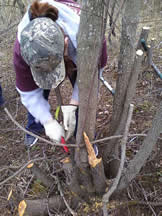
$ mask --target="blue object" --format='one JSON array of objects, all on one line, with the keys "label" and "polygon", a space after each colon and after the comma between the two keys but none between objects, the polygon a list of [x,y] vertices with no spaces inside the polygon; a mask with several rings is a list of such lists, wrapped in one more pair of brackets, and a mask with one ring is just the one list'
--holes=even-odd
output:
[{"label": "blue object", "polygon": [[[28,113],[28,120],[26,128],[27,130],[37,135],[40,135],[44,130],[44,128],[42,124],[41,123],[37,123],[35,120],[35,119],[29,111]],[[27,134],[26,133],[25,138],[24,144],[28,147],[30,147],[35,144],[38,139],[34,137],[29,134]],[[44,90],[43,93],[44,98],[45,98],[47,101],[50,93],[50,90]]]},{"label": "blue object", "polygon": [[141,43],[145,51],[148,51],[148,48],[146,42],[144,38],[142,38],[141,41]]}]

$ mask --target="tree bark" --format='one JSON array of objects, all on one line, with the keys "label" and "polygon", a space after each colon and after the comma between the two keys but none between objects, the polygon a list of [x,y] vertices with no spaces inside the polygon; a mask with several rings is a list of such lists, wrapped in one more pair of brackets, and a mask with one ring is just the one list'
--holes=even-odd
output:
[{"label": "tree bark", "polygon": [[25,12],[25,6],[23,2],[24,1],[18,0],[14,1],[17,2],[18,6],[20,10],[21,16],[23,16]]},{"label": "tree bark", "polygon": [[[129,104],[134,95],[134,91],[129,93],[128,92],[128,86],[129,86],[132,74],[132,67],[135,56],[136,48],[136,31],[139,18],[140,8],[141,2],[140,0],[134,1],[135,0],[130,0],[126,1],[125,10],[122,20],[122,25],[121,42],[119,59],[118,66],[118,74],[114,99],[113,106],[112,120],[110,124],[111,126],[109,136],[114,135],[122,134],[125,126],[126,117],[128,112],[128,105],[126,110],[124,108],[126,99],[128,94],[130,95]],[[102,150],[103,154],[103,158],[105,170],[107,175],[107,168],[109,168],[109,172],[108,177],[114,177],[116,176],[119,164],[118,157],[118,140],[113,140]]]},{"label": "tree bark", "polygon": [[101,194],[104,193],[107,186],[106,182],[106,178],[104,173],[104,169],[103,165],[102,158],[97,158],[95,154],[94,150],[91,143],[90,143],[89,139],[84,131],[84,139],[85,141],[88,154],[88,158],[90,167],[93,180],[94,188],[95,186],[95,191],[97,194]]},{"label": "tree bark", "polygon": [[[90,139],[93,140],[95,135],[96,112],[97,108],[98,80],[98,67],[100,52],[102,45],[103,34],[104,28],[103,16],[104,12],[104,5],[102,0],[96,1],[92,0],[82,1],[82,10],[80,22],[80,27],[78,35],[78,73],[77,80],[79,88],[79,121],[76,141],[77,145],[83,142],[83,132],[85,131]],[[87,152],[85,147],[81,148],[77,148],[75,152],[75,161],[79,169],[80,173],[79,179],[82,183],[82,187],[86,189],[88,193],[94,193],[95,191],[94,187],[93,180],[90,170],[90,166],[88,162]]]},{"label": "tree bark", "polygon": [[[19,205],[18,209],[19,215],[28,216],[46,216],[50,215],[47,213],[52,210],[52,211],[57,212],[58,212],[65,209],[66,207],[64,202],[61,196],[55,196],[48,199],[29,200],[24,200],[19,203]],[[21,214],[21,212],[24,212],[24,214]]]}]

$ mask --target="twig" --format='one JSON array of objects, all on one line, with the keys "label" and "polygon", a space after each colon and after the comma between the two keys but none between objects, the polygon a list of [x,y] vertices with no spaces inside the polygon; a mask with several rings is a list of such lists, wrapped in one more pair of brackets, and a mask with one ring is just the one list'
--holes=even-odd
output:
[{"label": "twig", "polygon": [[[121,3],[117,12],[116,16],[110,28],[110,30],[108,35],[108,37],[110,39],[111,35],[114,30],[114,27],[115,27],[116,20],[117,21],[118,17],[119,16],[120,12],[122,9],[126,1],[126,0],[123,0]],[[110,41],[110,40],[109,41]]]},{"label": "twig", "polygon": [[[40,140],[49,144],[57,146],[66,146],[66,144],[62,144],[56,141],[50,142],[52,141],[48,141],[48,140],[41,137],[27,130],[20,125],[12,116],[9,112],[7,108],[4,108],[4,110],[12,121],[23,131],[28,134],[39,139]],[[76,145],[72,144],[68,144],[68,147],[76,147]]]},{"label": "twig", "polygon": [[118,186],[117,193],[119,193],[128,186],[128,185],[137,175],[140,171],[142,167],[146,162],[152,151],[154,147],[157,142],[159,136],[161,132],[162,124],[162,103],[161,101],[158,109],[152,122],[152,124],[151,128],[150,128],[147,136],[144,140],[138,152],[135,156],[129,163],[126,170],[125,171],[124,175],[122,175],[122,177]]},{"label": "twig", "polygon": [[[61,144],[57,142],[52,142],[41,137],[27,130],[20,125],[12,116],[9,112],[7,108],[4,108],[4,110],[12,121],[14,121],[12,122],[18,126],[18,128],[19,128],[26,133],[37,138],[42,141],[47,143],[51,145],[60,146],[66,146],[67,144]],[[109,140],[118,138],[122,138],[124,136],[122,135],[117,135],[113,136],[107,137],[93,141],[90,142],[93,144],[97,144],[95,143],[103,142]],[[129,134],[128,137],[138,136],[139,137],[145,137],[148,135],[146,134]],[[69,147],[78,147],[74,144],[68,144],[68,148]],[[80,144],[79,147],[83,147],[84,146],[86,145],[84,144]],[[158,137],[160,138],[157,138],[161,140],[162,138]],[[105,143],[103,144],[107,144],[109,143]]]},{"label": "twig", "polygon": [[0,32],[1,37],[3,35],[1,34],[8,33],[10,29],[11,29],[18,25],[19,22],[18,22],[14,24],[13,25],[8,27],[8,28],[1,31]]},{"label": "twig", "polygon": [[61,186],[58,176],[54,176],[54,177],[56,180],[58,184],[58,189],[60,192],[60,194],[63,199],[65,204],[69,211],[73,216],[77,216],[77,213],[73,211],[67,202],[64,196]]},{"label": "twig", "polygon": [[140,184],[143,194],[147,204],[152,212],[154,216],[157,216],[154,210],[149,202],[145,191],[141,184]]},{"label": "twig", "polygon": [[[131,201],[127,201],[116,205],[115,208],[114,208],[109,212],[113,213],[111,212],[115,210],[115,209],[119,209],[124,207],[127,206],[127,207],[132,206],[139,205],[143,205],[144,206],[149,204],[147,202],[146,201],[132,200]],[[161,207],[162,206],[162,202],[149,202],[150,206],[151,205],[155,207]]]},{"label": "twig", "polygon": [[[107,137],[93,141],[90,142],[93,144],[94,144],[102,142],[113,139],[121,138],[124,136],[122,135],[117,135],[113,136]],[[147,134],[141,134],[143,133],[139,134],[129,134],[128,137],[147,137]],[[160,137],[157,139],[162,140],[162,138]],[[105,144],[101,144],[104,145],[109,143],[103,143]],[[80,147],[82,146],[81,144]]]},{"label": "twig", "polygon": [[0,186],[4,184],[10,180],[15,177],[23,171],[28,165],[37,161],[44,160],[45,160],[44,156],[43,158],[37,158],[29,161],[25,164],[17,171],[12,175],[10,176],[6,179],[4,181],[0,182]]},{"label": "twig", "polygon": [[103,205],[103,214],[104,216],[108,216],[107,207],[108,206],[106,206],[109,201],[109,199],[112,194],[116,189],[118,184],[123,170],[125,159],[126,148],[126,144],[128,136],[128,133],[132,117],[134,105],[132,104],[130,104],[127,120],[124,133],[123,137],[121,141],[121,160],[119,168],[118,173],[110,189],[107,193],[105,193],[102,199]]},{"label": "twig", "polygon": [[27,184],[26,189],[25,187],[25,191],[23,191],[23,197],[25,197],[27,191],[29,187],[29,186],[31,183],[34,177],[34,176],[33,174]]}]

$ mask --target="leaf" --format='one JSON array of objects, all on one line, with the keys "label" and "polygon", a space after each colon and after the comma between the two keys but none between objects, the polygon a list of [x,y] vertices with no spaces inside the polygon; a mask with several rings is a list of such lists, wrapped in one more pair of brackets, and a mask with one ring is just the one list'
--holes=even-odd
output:
[{"label": "leaf", "polygon": [[26,202],[24,201],[26,200],[22,200],[19,204],[18,209],[19,216],[23,216],[25,212],[25,210],[27,206]]},{"label": "leaf", "polygon": [[27,168],[29,168],[33,167],[34,163],[29,163],[31,164],[28,164]]}]

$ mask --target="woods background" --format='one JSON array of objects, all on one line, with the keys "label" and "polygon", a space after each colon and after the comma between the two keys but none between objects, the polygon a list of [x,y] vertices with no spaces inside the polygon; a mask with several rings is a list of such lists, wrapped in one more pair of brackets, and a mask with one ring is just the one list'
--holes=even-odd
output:
[{"label": "woods background", "polygon": [[[18,206],[17,201],[20,199],[19,194],[21,194],[21,198],[27,197],[29,199],[40,198],[44,192],[51,194],[41,184],[38,180],[33,180],[34,176],[27,170],[19,174],[8,183],[3,183],[4,180],[15,173],[24,163],[30,159],[37,159],[47,156],[52,163],[51,166],[42,159],[40,159],[40,166],[53,174],[57,173],[61,169],[60,162],[63,153],[58,151],[57,157],[53,154],[58,149],[55,147],[51,148],[43,145],[40,140],[40,146],[36,146],[29,154],[25,153],[23,142],[24,136],[24,132],[11,122],[5,112],[1,112],[0,119],[0,161],[1,181],[0,185],[1,189],[0,196],[1,201],[0,210],[0,215],[16,215],[17,210],[15,206]],[[19,96],[16,91],[15,86],[15,75],[12,62],[14,38],[16,38],[17,26],[21,19],[23,14],[27,7],[29,1],[10,1],[0,0],[0,83],[2,84],[4,96],[6,101],[6,106],[16,120],[25,128],[26,122],[26,110],[21,104]],[[134,204],[129,202],[126,198],[126,203],[122,206],[125,210],[121,212],[117,207],[112,211],[112,215],[156,215],[161,216],[161,208],[156,209],[155,201],[159,203],[158,207],[161,206],[162,198],[162,193],[160,185],[162,180],[161,165],[161,146],[159,141],[157,147],[154,151],[155,157],[152,155],[148,162],[147,166],[143,169],[141,174],[133,182],[126,192],[130,200],[142,201]],[[146,133],[149,129],[158,105],[162,98],[162,90],[161,81],[152,69],[147,67],[145,63],[141,70],[137,87],[137,95],[135,99],[136,104],[131,131],[135,133]],[[146,0],[141,2],[142,12],[140,16],[137,33],[134,37],[134,40],[138,40],[143,26],[150,26],[150,32],[148,42],[150,42],[151,38],[155,38],[153,50],[153,61],[162,72],[162,2],[159,0]],[[111,35],[111,41],[110,34],[109,18],[106,29],[107,50],[109,55],[107,66],[104,72],[104,76],[115,89],[119,54],[120,48],[122,26],[121,25],[121,19],[124,12],[125,11],[121,10],[117,21],[115,24],[115,32],[116,36]],[[101,84],[99,97],[100,101],[98,109],[97,127],[101,137],[105,137],[107,130],[106,124],[110,123],[110,117],[112,113],[112,108],[113,100],[112,96],[105,87]],[[127,151],[127,156],[130,160],[138,151],[139,147],[143,140],[135,137],[135,141],[130,139]],[[71,91],[68,80],[66,80],[63,86],[62,94],[65,103],[68,101]],[[97,214],[98,210],[95,205],[91,209],[85,205],[79,215]],[[113,4],[110,5],[110,13],[115,14],[119,11],[120,1],[118,0],[114,11],[112,10]],[[54,91],[51,95],[51,104],[56,104],[56,96]],[[12,196],[8,201],[7,198],[12,190]],[[136,24],[136,20],[132,17],[132,23]],[[52,106],[53,114],[55,111],[56,107]],[[148,199],[153,202],[150,204],[147,203]],[[56,210],[55,215],[60,214]],[[54,189],[58,190],[56,184]],[[69,215],[66,211],[64,215]]]}]

